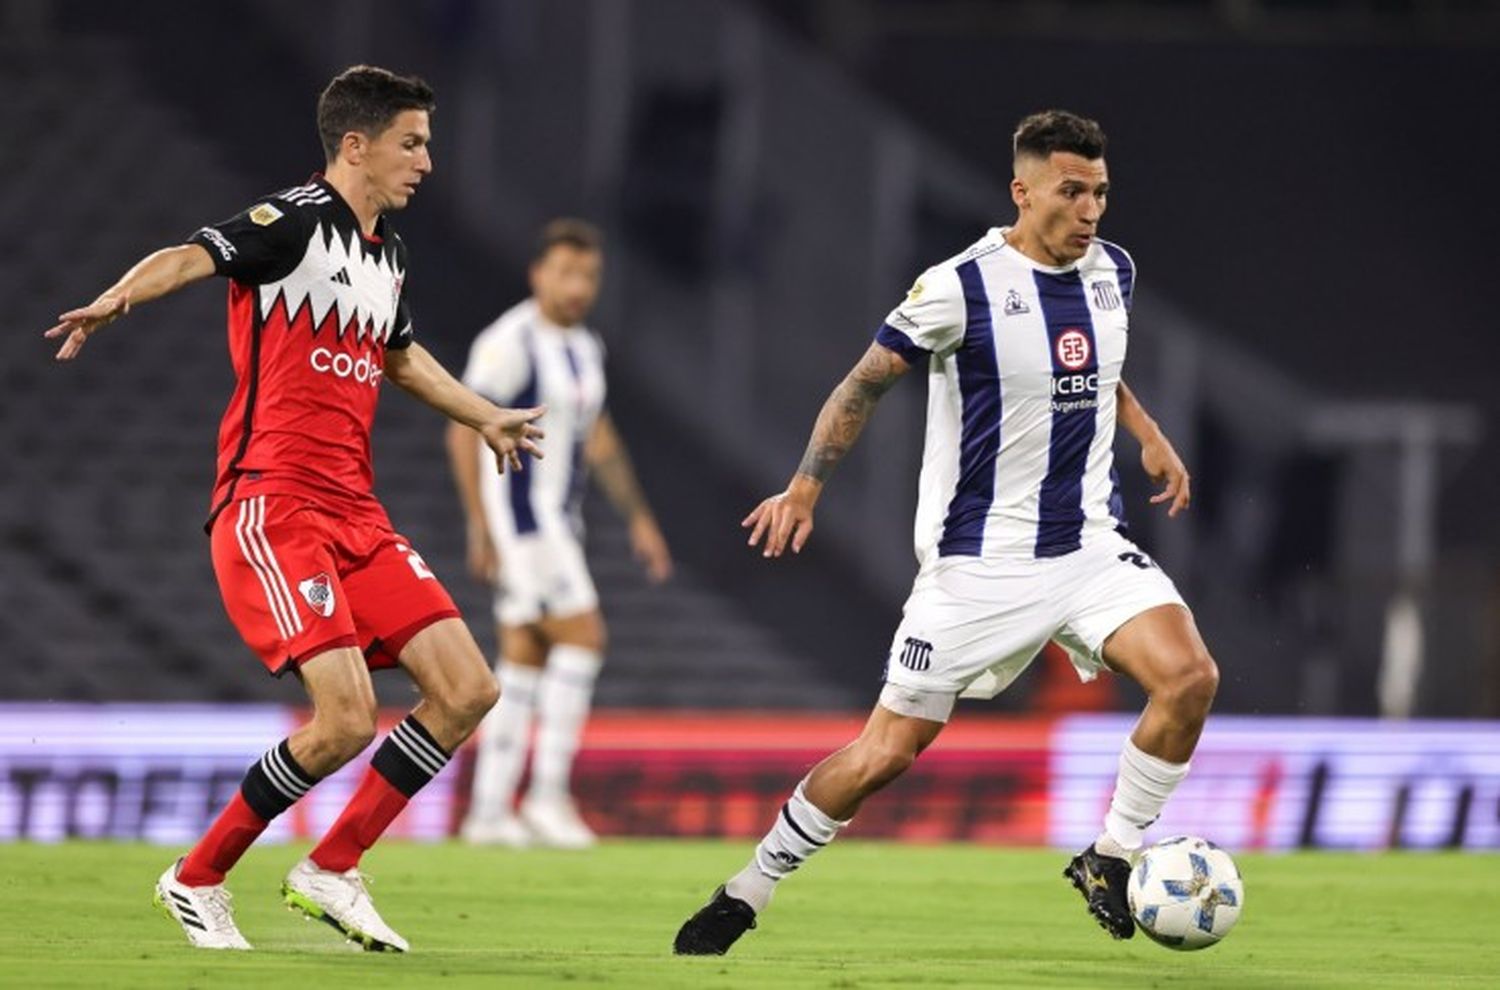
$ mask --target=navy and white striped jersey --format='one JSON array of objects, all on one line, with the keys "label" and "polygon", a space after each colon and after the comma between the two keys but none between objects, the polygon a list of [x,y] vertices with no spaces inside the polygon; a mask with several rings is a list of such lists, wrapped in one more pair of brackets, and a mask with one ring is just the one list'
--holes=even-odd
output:
[{"label": "navy and white striped jersey", "polygon": [[583,451],[605,402],[604,344],[584,326],[560,327],[548,323],[534,300],[528,299],[509,309],[476,336],[462,380],[468,387],[501,405],[524,408],[543,403],[549,408],[539,425],[545,430],[546,457],[538,461],[523,454],[525,471],[499,474],[494,470],[493,455],[486,449],[481,452],[485,469],[480,473],[486,505],[498,508],[491,527],[505,537],[551,530],[581,532],[581,500],[586,481]]},{"label": "navy and white striped jersey", "polygon": [[1120,247],[1097,239],[1078,263],[1059,268],[1038,264],[1004,242],[1005,228],[994,228],[969,249],[925,271],[877,332],[876,341],[929,371],[928,419],[915,527],[916,555],[924,564],[936,555],[1018,559],[1058,557],[1077,550],[1095,536],[1124,526],[1111,452],[1116,420],[1116,394],[1125,358],[1135,270],[1130,256]]}]

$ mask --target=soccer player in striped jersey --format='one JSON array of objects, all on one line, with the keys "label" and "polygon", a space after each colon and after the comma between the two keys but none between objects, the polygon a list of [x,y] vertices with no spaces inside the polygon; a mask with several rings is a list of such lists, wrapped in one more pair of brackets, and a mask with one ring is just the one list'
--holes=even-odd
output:
[{"label": "soccer player in striped jersey", "polygon": [[327,922],[367,949],[406,951],[408,943],[377,914],[358,867],[361,857],[420,789],[437,774],[497,700],[497,687],[480,651],[445,590],[407,540],[396,532],[373,492],[370,434],[381,382],[387,380],[481,435],[500,463],[519,470],[522,453],[537,455],[539,409],[500,409],[455,380],[416,341],[405,287],[406,251],[385,215],[405,207],[433,166],[428,149],[433,93],[423,81],[357,65],[332,80],[318,102],[317,118],[327,160],[325,175],[266,198],[227,221],[202,228],[185,244],[152,253],[88,306],[63,314],[46,336],[64,339],[57,358],[74,359],[91,335],[139,305],[216,274],[229,278],[229,346],[238,383],[220,427],[218,471],[209,523],[213,562],[226,609],[241,636],[275,677],[292,672],[309,694],[313,718],[251,765],[238,792],[191,851],[160,875],[155,897],[197,948],[250,949],[233,920],[224,876],[271,821],[370,744],[378,731],[371,669],[399,666],[415,681],[423,700],[376,748],[368,771],[336,823],[282,884],[287,905]]},{"label": "soccer player in striped jersey", "polygon": [[[606,383],[602,342],[584,323],[596,299],[602,278],[602,236],[591,224],[560,218],[543,228],[529,273],[533,295],[505,312],[475,338],[464,375],[465,384],[498,403],[547,406],[550,443],[559,454],[508,476],[485,470],[479,436],[459,423],[449,424],[448,442],[454,477],[467,519],[470,571],[494,586],[500,655],[495,666],[504,697],[481,726],[472,803],[461,833],[470,843],[586,848],[596,840],[571,799],[569,780],[603,657],[605,627],[583,551],[581,501],[590,472],[628,523],[633,548],[653,581],[664,581],[673,569],[668,547],[636,479],[626,448],[605,408]],[[517,810],[514,801],[535,720],[529,792]]]},{"label": "soccer player in striped jersey", "polygon": [[749,863],[681,927],[674,946],[678,954],[723,954],[763,913],[778,882],[834,838],[869,796],[904,772],[941,731],[959,696],[992,697],[1013,681],[1050,639],[1062,644],[1085,681],[1106,668],[1134,678],[1150,698],[1122,751],[1116,787],[1099,835],[1064,871],[1102,927],[1119,939],[1134,935],[1125,893],[1132,855],[1185,773],[1217,688],[1218,671],[1173,583],[1125,534],[1111,451],[1117,422],[1140,443],[1143,468],[1163,488],[1151,498],[1175,518],[1190,502],[1190,477],[1172,446],[1121,377],[1136,274],[1130,255],[1097,235],[1109,192],[1104,135],[1095,121],[1050,110],[1022,120],[1014,137],[1012,197],[1020,215],[1013,226],[993,229],[970,248],[924,272],[877,333],[874,343],[823,406],[801,464],[785,491],[762,502],[743,522],[768,559],[802,550],[813,530],[814,506],[833,469],[852,446],[881,396],[914,365],[926,371],[931,393],[915,530],[919,571],[887,659],[886,684],[861,736],[817,765],[795,789]]}]

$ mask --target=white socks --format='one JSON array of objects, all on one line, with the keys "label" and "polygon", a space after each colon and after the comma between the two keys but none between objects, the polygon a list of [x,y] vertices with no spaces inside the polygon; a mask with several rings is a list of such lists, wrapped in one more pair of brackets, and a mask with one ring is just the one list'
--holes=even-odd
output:
[{"label": "white socks", "polygon": [[783,805],[772,828],[760,842],[746,867],[726,882],[725,889],[728,894],[747,903],[759,914],[768,904],[778,881],[797,869],[803,861],[831,841],[850,822],[833,820],[805,798],[805,780],[798,785],[790,799]]},{"label": "white socks", "polygon": [[1120,755],[1117,783],[1105,821],[1105,830],[1096,842],[1096,847],[1101,854],[1129,858],[1143,844],[1143,833],[1159,816],[1166,802],[1189,769],[1190,763],[1173,764],[1144,752],[1127,739]]},{"label": "white socks", "polygon": [[602,656],[596,651],[569,644],[558,644],[551,648],[538,691],[538,728],[532,764],[532,778],[529,797],[537,801],[564,800],[569,797],[569,781],[573,763],[590,709],[595,685],[602,663]]},{"label": "white socks", "polygon": [[477,820],[493,820],[514,814],[514,797],[526,756],[542,673],[541,669],[502,660],[496,665],[502,693],[500,701],[486,716],[481,724],[470,815]]}]

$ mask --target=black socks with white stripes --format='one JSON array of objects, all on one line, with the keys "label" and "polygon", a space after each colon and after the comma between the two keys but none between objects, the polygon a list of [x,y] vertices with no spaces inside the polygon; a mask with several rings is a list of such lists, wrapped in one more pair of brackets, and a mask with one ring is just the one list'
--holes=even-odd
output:
[{"label": "black socks with white stripes", "polygon": [[300,767],[292,756],[288,740],[284,739],[275,747],[265,753],[247,772],[241,784],[241,792],[246,802],[255,813],[268,822],[283,813],[311,789],[318,780]]}]

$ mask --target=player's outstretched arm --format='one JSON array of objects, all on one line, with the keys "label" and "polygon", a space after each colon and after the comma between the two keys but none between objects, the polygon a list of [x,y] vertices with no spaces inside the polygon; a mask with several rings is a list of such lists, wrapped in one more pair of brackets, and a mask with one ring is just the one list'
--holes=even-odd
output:
[{"label": "player's outstretched arm", "polygon": [[428,351],[419,344],[413,343],[404,348],[386,350],[384,372],[389,379],[412,395],[455,421],[476,430],[496,455],[499,470],[503,473],[507,466],[517,471],[523,470],[520,453],[525,452],[539,458],[545,456],[536,442],[545,435],[534,423],[546,412],[544,405],[521,410],[498,407],[471,390],[446,371]]},{"label": "player's outstretched arm", "polygon": [[213,261],[207,250],[196,244],[187,244],[157,251],[141,260],[89,305],[60,314],[59,323],[45,332],[43,336],[50,339],[65,338],[56,355],[57,360],[66,361],[75,358],[91,335],[127,313],[133,307],[169,294],[191,283],[213,275],[215,271]]},{"label": "player's outstretched arm", "polygon": [[1191,478],[1183,462],[1161,429],[1122,380],[1117,390],[1118,422],[1140,442],[1142,466],[1152,480],[1162,486],[1162,490],[1150,498],[1152,504],[1169,503],[1168,516],[1174,517],[1189,506],[1191,499]]},{"label": "player's outstretched arm", "polygon": [[585,458],[593,474],[617,511],[628,522],[632,549],[654,583],[661,583],[671,576],[673,565],[668,546],[640,486],[624,443],[608,414],[603,412],[598,418],[585,447]]},{"label": "player's outstretched arm", "polygon": [[755,546],[765,537],[763,557],[781,557],[789,543],[794,553],[799,553],[813,531],[813,510],[824,484],[858,438],[880,398],[911,367],[904,358],[879,343],[874,343],[824,403],[799,467],[785,491],[761,502],[742,522],[742,527],[752,529],[747,544]]}]

